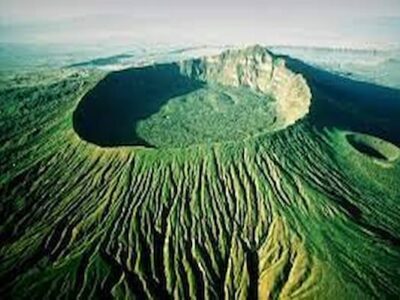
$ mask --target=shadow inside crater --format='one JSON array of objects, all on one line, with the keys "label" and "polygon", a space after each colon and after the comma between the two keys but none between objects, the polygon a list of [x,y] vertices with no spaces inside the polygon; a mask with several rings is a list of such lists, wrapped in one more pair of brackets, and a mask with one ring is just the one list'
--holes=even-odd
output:
[{"label": "shadow inside crater", "polygon": [[136,125],[138,121],[143,120],[156,113],[169,99],[192,92],[202,87],[202,83],[183,76],[178,65],[173,63],[123,70],[110,73],[82,98],[73,114],[73,126],[75,131],[82,139],[97,145],[105,147],[130,146],[138,146],[153,147],[136,133]]},{"label": "shadow inside crater", "polygon": [[297,73],[301,73],[306,79],[312,93],[312,99],[309,116],[313,125],[320,127],[333,127],[349,131],[358,132],[375,136],[388,141],[400,147],[400,90],[360,81],[344,77],[309,65],[299,60],[284,56],[287,67]]},{"label": "shadow inside crater", "polygon": [[346,137],[348,142],[358,151],[361,153],[373,158],[385,161],[389,161],[388,157],[379,151],[378,147],[374,147],[371,145],[355,138],[354,135],[347,135]]}]

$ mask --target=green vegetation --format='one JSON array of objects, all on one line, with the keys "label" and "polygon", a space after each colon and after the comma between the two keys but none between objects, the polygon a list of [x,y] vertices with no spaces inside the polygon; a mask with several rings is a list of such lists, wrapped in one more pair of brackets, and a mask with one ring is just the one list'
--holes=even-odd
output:
[{"label": "green vegetation", "polygon": [[189,94],[171,99],[160,111],[149,118],[138,123],[137,130],[139,135],[146,138],[150,144],[159,147],[183,147],[198,144],[243,140],[247,138],[272,131],[278,127],[276,112],[271,98],[260,93],[256,93],[246,88],[237,88],[218,85],[207,85],[207,86]]},{"label": "green vegetation", "polygon": [[399,149],[395,146],[389,143],[377,138],[371,136],[360,134],[350,134],[346,136],[349,142],[349,143],[353,145],[356,149],[365,154],[377,159],[389,161],[393,161],[397,159],[399,155]]},{"label": "green vegetation", "polygon": [[[44,73],[3,77],[0,92],[0,293],[1,299],[88,299],[92,298],[143,299],[262,299],[333,299],[398,298],[400,271],[400,162],[396,157],[400,143],[398,117],[400,113],[400,91],[339,77],[288,58],[277,58],[259,46],[236,52],[230,51],[218,57],[109,73],[69,69]],[[372,158],[377,152],[386,160]]]}]

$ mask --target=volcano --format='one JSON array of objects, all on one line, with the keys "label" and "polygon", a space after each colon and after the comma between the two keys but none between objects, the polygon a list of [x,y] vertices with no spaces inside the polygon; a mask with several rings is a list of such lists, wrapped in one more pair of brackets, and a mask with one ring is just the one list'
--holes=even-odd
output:
[{"label": "volcano", "polygon": [[2,299],[89,299],[94,298],[137,299],[331,299],[398,298],[400,271],[400,133],[400,90],[350,79],[312,66],[287,56],[279,56],[260,46],[229,50],[218,55],[109,72],[93,70],[66,69],[49,72],[39,77],[33,73],[24,79],[11,78],[1,91],[0,111],[2,118],[0,157],[0,259],[0,295]]}]

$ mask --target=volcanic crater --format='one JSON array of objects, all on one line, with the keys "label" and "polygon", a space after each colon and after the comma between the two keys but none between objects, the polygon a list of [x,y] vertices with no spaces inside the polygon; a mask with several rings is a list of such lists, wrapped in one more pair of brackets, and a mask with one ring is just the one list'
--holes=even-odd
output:
[{"label": "volcanic crater", "polygon": [[217,143],[240,140],[282,129],[292,124],[307,114],[311,100],[311,93],[304,78],[286,68],[284,60],[274,55],[264,48],[257,46],[238,50],[229,50],[218,55],[166,64],[159,64],[113,72],[109,74],[81,99],[73,115],[73,122],[76,133],[84,140],[102,147],[135,146],[143,146],[149,148],[171,147],[176,148],[206,143]]}]

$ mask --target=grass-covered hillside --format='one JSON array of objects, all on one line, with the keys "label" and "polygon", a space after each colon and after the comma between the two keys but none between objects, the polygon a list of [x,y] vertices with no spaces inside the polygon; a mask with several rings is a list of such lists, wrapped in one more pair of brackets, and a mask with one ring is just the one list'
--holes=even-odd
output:
[{"label": "grass-covered hillside", "polygon": [[106,73],[102,71],[71,68],[2,76],[0,90],[0,298],[5,299],[224,299],[395,299],[400,297],[398,281],[400,277],[400,91],[335,75],[288,57],[278,57],[259,46],[206,58]]}]

